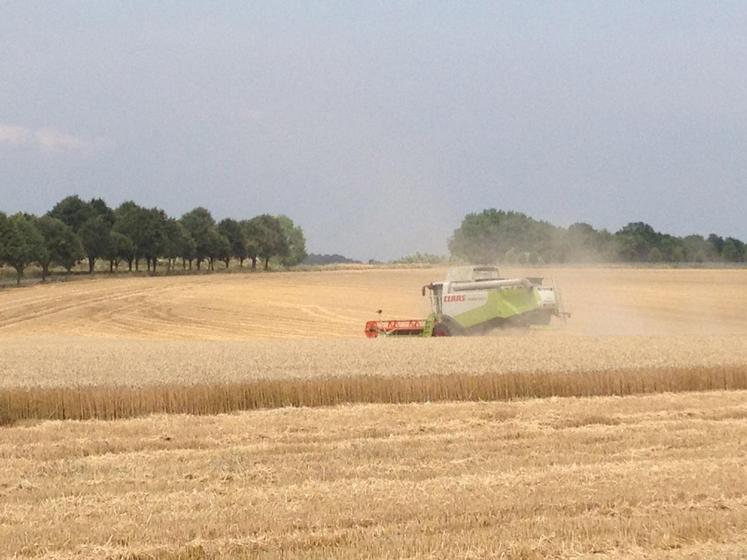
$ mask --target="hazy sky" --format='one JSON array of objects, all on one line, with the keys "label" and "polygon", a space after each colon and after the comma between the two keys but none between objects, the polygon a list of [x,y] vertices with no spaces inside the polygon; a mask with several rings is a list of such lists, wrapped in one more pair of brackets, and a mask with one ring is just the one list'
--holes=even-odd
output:
[{"label": "hazy sky", "polygon": [[658,229],[678,234],[719,232],[747,239],[747,8],[746,2],[348,2],[62,1],[0,0],[0,210],[43,213],[64,195],[102,196],[113,206],[129,198],[177,216],[197,205],[207,206],[216,217],[250,217],[263,212],[288,214],[306,230],[310,251],[342,253],[357,258],[390,258],[417,251],[446,253],[446,240],[466,212],[490,207],[519,210],[564,226],[580,220],[615,230],[629,221],[645,220]]}]

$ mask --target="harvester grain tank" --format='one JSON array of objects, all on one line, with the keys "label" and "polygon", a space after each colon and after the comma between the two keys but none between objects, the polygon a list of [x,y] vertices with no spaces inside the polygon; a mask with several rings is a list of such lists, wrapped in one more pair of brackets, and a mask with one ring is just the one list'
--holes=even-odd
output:
[{"label": "harvester grain tank", "polygon": [[539,277],[500,278],[498,268],[491,266],[469,266],[449,269],[446,281],[430,283],[422,288],[422,295],[429,297],[432,313],[425,319],[389,320],[374,320],[366,323],[365,334],[372,339],[380,335],[395,336],[445,336],[477,334],[501,327],[514,326],[547,325],[553,316],[566,317],[570,315],[562,311],[558,294],[554,287],[544,285],[544,279]]}]

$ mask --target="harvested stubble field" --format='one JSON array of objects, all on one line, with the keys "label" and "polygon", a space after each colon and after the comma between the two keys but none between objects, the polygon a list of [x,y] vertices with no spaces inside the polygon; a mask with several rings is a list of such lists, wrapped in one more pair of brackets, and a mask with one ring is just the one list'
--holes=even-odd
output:
[{"label": "harvested stubble field", "polygon": [[510,403],[460,403],[348,406],[329,408],[289,408],[216,416],[165,415],[118,421],[57,421],[3,429],[0,447],[0,556],[59,558],[445,558],[722,558],[743,559],[747,550],[747,405],[747,391],[616,397],[529,400]]},{"label": "harvested stubble field", "polygon": [[[0,291],[0,421],[11,425],[0,430],[0,555],[59,558],[348,557],[662,557],[743,557],[747,556],[745,478],[747,415],[747,270],[590,269],[541,270],[557,281],[573,319],[545,330],[499,332],[482,338],[365,340],[361,327],[381,307],[386,317],[419,318],[428,312],[419,286],[443,276],[443,270],[370,269],[315,272],[84,280]],[[189,412],[205,416],[156,416],[112,421],[41,421],[52,418],[125,418],[153,412]],[[208,417],[219,412],[290,405],[341,405],[329,408],[278,409]],[[499,400],[567,396],[514,402],[391,405],[385,403]],[[666,391],[665,395],[604,397]]]}]

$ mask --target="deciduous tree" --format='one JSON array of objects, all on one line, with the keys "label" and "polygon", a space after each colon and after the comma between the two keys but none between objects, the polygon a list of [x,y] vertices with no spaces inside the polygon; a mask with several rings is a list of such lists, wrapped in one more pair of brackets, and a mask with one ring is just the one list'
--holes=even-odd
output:
[{"label": "deciduous tree", "polygon": [[208,230],[208,241],[207,245],[208,255],[209,269],[214,271],[214,266],[215,260],[222,260],[225,264],[226,268],[228,268],[231,256],[231,248],[229,240],[215,229]]},{"label": "deciduous tree", "polygon": [[109,235],[109,241],[106,253],[104,256],[109,262],[110,266],[110,272],[114,272],[118,267],[121,260],[132,260],[134,253],[134,245],[131,239],[125,235],[113,229]]},{"label": "deciduous tree", "polygon": [[244,227],[247,240],[248,253],[249,257],[252,261],[252,269],[256,269],[256,262],[258,258],[264,260],[264,269],[269,270],[269,262],[272,257],[285,257],[288,255],[289,245],[281,224],[278,218],[267,214],[263,214],[255,217],[245,222]]},{"label": "deciduous tree", "polygon": [[18,213],[7,219],[7,223],[0,259],[15,269],[17,274],[17,284],[20,284],[25,269],[33,262],[41,262],[47,258],[44,238],[35,223],[33,217]]},{"label": "deciduous tree", "polygon": [[109,252],[110,246],[110,238],[111,228],[105,217],[96,215],[82,224],[78,233],[83,247],[84,253],[88,261],[89,274],[94,273],[95,263],[96,260],[105,256]]},{"label": "deciduous tree", "polygon": [[183,268],[186,268],[186,264],[188,260],[191,268],[191,262],[194,257],[194,242],[186,228],[177,220],[170,218],[164,225],[165,237],[164,255],[169,261],[169,269],[172,269],[175,265],[176,258],[181,257]]},{"label": "deciduous tree", "polygon": [[36,224],[43,237],[46,250],[44,257],[40,262],[43,280],[48,275],[51,264],[55,263],[64,267],[69,273],[75,265],[83,256],[83,249],[80,240],[71,227],[60,220],[49,215],[45,215],[37,219]]},{"label": "deciduous tree", "polygon": [[[229,255],[239,260],[240,267],[243,267],[243,262],[248,257],[248,253],[246,239],[243,228],[239,222],[229,218],[227,218],[218,223],[217,229],[219,233],[225,237],[229,244]],[[228,261],[225,266],[228,267]]]},{"label": "deciduous tree", "polygon": [[745,255],[745,244],[736,238],[729,237],[724,240],[724,243],[722,249],[722,258],[728,262],[743,262]]},{"label": "deciduous tree", "polygon": [[292,219],[284,215],[279,215],[277,218],[287,241],[288,248],[287,255],[281,258],[281,263],[285,266],[294,266],[299,264],[304,260],[307,255],[306,250],[306,243],[304,233],[301,227],[295,225]]},{"label": "deciduous tree", "polygon": [[198,207],[183,215],[180,220],[193,239],[195,244],[195,259],[199,271],[202,261],[209,257],[211,250],[211,232],[215,227],[215,222],[210,212],[206,209],[202,207]]},{"label": "deciduous tree", "polygon": [[85,202],[77,195],[73,195],[64,198],[54,206],[48,214],[52,217],[57,218],[72,228],[74,232],[78,232],[84,223],[95,215],[96,211],[89,202]]},{"label": "deciduous tree", "polygon": [[561,235],[559,229],[546,222],[535,220],[520,212],[507,212],[494,209],[489,209],[481,212],[468,214],[464,219],[449,241],[449,248],[452,254],[474,263],[487,264],[495,263],[510,250],[517,254],[533,255],[547,261],[557,260],[554,253],[558,250],[554,243],[556,236]]}]

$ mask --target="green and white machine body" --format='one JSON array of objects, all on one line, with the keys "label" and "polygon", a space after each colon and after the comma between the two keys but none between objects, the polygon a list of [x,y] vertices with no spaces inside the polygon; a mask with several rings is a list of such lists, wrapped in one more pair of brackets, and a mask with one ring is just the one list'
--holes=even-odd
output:
[{"label": "green and white machine body", "polygon": [[532,277],[518,278],[500,278],[499,268],[486,266],[469,266],[449,269],[445,282],[437,282],[424,286],[423,292],[430,298],[432,313],[427,320],[423,334],[427,336],[430,329],[432,336],[466,334],[488,330],[503,326],[547,325],[553,316],[562,316],[558,295],[554,287],[543,286],[543,278]]},{"label": "green and white machine body", "polygon": [[380,336],[448,336],[477,334],[501,327],[516,326],[547,325],[554,316],[566,318],[570,315],[561,310],[559,294],[553,286],[545,286],[543,277],[501,278],[497,266],[466,266],[449,269],[445,281],[431,283],[423,287],[422,294],[429,297],[432,313],[424,320],[379,320],[366,322],[365,335],[371,339]]}]

